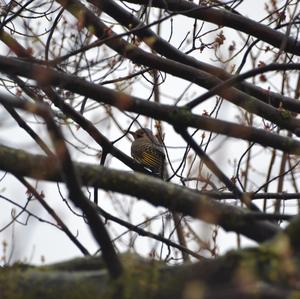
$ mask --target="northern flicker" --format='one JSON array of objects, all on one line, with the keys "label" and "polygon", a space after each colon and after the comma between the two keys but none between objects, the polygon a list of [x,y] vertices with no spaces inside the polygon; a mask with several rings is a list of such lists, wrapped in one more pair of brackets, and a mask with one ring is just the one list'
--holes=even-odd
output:
[{"label": "northern flicker", "polygon": [[163,178],[164,171],[165,155],[164,149],[162,145],[149,128],[141,128],[134,132],[130,132],[134,138],[131,147],[131,154],[134,159],[145,167],[151,170],[153,173],[158,175]]}]

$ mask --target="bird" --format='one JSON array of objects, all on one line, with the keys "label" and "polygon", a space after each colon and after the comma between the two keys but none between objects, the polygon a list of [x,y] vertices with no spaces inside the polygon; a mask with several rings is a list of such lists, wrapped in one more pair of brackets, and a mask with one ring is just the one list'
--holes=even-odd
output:
[{"label": "bird", "polygon": [[157,138],[150,129],[146,128],[140,128],[134,132],[130,131],[128,132],[133,136],[134,140],[131,146],[131,155],[135,160],[146,168],[151,169],[152,173],[159,176],[163,179],[164,171],[165,157],[165,153],[164,148]]}]

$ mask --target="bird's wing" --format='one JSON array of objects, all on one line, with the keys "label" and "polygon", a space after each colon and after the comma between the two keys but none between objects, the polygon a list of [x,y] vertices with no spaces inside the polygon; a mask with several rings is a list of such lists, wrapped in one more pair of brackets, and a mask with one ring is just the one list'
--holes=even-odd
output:
[{"label": "bird's wing", "polygon": [[162,149],[159,149],[161,148],[150,146],[152,147],[148,147],[143,153],[143,161],[142,161],[145,166],[146,167],[150,168],[153,171],[157,173],[160,173],[164,165],[165,155]]}]

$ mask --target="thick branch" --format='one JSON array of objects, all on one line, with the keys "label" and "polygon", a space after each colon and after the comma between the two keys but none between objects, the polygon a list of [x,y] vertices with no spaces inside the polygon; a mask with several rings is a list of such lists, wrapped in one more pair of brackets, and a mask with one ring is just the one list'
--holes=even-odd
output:
[{"label": "thick branch", "polygon": [[[22,101],[15,99],[8,100],[6,96],[0,95],[0,101],[5,105],[11,106],[15,108],[19,108],[29,112],[33,112],[44,119],[55,150],[56,156],[57,171],[62,174],[63,179],[68,189],[70,201],[77,207],[81,209],[88,221],[89,227],[93,235],[100,247],[107,267],[112,278],[117,279],[122,273],[122,266],[120,262],[105,226],[101,219],[90,202],[86,197],[81,189],[81,183],[78,175],[64,140],[63,134],[60,129],[56,124],[50,108],[45,103],[39,103],[33,104],[24,100]],[[55,158],[51,155],[51,161]]]},{"label": "thick branch", "polygon": [[[162,58],[154,54],[145,51],[127,42],[120,38],[96,16],[88,9],[77,0],[69,0],[66,2],[62,0],[57,0],[57,2],[61,3],[66,9],[83,23],[87,29],[92,28],[92,32],[100,39],[109,38],[106,43],[110,47],[122,56],[127,58],[136,64],[140,64],[169,73],[173,75],[197,84],[208,89],[209,89],[221,83],[222,81],[216,77],[188,65],[171,60]],[[287,129],[296,134],[300,134],[298,128],[300,125],[298,120],[293,119],[285,120],[274,107],[260,101],[254,97],[242,92],[235,88],[229,88],[225,91],[222,91],[218,94],[238,106],[242,107],[247,111],[258,115],[278,125],[279,127]]]},{"label": "thick branch", "polygon": [[[145,200],[155,206],[162,206],[174,211],[200,219],[209,223],[221,225],[225,230],[237,232],[259,242],[264,241],[271,238],[280,231],[279,227],[264,221],[258,221],[243,217],[247,212],[243,209],[221,203],[192,190],[151,177],[137,173],[133,173],[105,168],[101,166],[82,163],[75,163],[77,169],[83,184],[97,187],[107,191],[111,191],[129,195]],[[62,181],[57,163],[44,156],[38,155],[32,155],[24,151],[1,146],[0,149],[0,169],[19,176],[24,176],[51,181]]]},{"label": "thick branch", "polygon": [[[267,26],[252,20],[241,15],[235,14],[225,10],[212,8],[196,4],[190,1],[180,0],[182,1],[174,0],[163,0],[165,1],[157,0],[126,0],[126,2],[134,3],[144,5],[149,5],[170,11],[171,11],[193,18],[213,23],[219,26],[225,26],[253,36],[279,49],[285,44],[284,50],[299,56],[300,54],[300,43],[298,40],[284,34]],[[109,3],[109,0],[104,1]]]},{"label": "thick branch", "polygon": [[[204,260],[198,263],[173,266],[167,266],[158,261],[143,259],[134,255],[124,254],[121,259],[126,266],[124,275],[119,282],[123,287],[124,292],[120,294],[119,299],[131,298],[166,299],[201,298],[205,299],[238,298],[254,299],[258,298],[271,299],[299,298],[300,294],[299,287],[299,261],[293,256],[287,257],[281,255],[270,247],[262,249],[258,248],[242,250],[238,252],[232,252],[214,260]],[[2,299],[27,298],[29,293],[31,299],[41,298],[48,299],[87,298],[112,299],[116,285],[109,282],[107,273],[104,269],[100,270],[104,263],[100,258],[77,259],[42,267],[35,267],[23,265],[18,265],[4,269],[0,269],[0,291]],[[287,268],[286,265],[295,265]]]},{"label": "thick branch", "polygon": [[[140,20],[121,6],[111,0],[105,0],[101,1],[93,0],[88,0],[102,10],[102,9],[121,24],[126,27],[144,41],[147,45],[158,53],[168,58],[197,68],[215,76],[223,80],[228,80],[233,76],[222,69],[198,60],[191,56],[187,55],[179,50],[175,47],[152,31],[149,27],[140,22]],[[267,90],[261,88],[247,82],[242,82],[236,86],[246,93],[255,97],[268,104],[270,104],[278,108],[281,107],[285,109],[300,113],[300,103],[291,98],[283,96],[280,94]],[[185,1],[175,1],[171,0],[162,2],[156,1],[154,5],[169,5],[172,3],[179,6],[183,5],[196,6],[194,3]],[[269,30],[273,31],[273,35],[279,36],[275,30],[269,29]],[[138,3],[147,2],[142,0],[140,0],[135,1]],[[230,14],[230,21],[235,19],[235,15],[232,19]],[[257,26],[262,26],[258,23],[256,23]],[[218,13],[219,13],[219,10],[214,10]],[[217,20],[222,21],[222,18]],[[263,33],[261,38],[264,38]]]},{"label": "thick branch", "polygon": [[[11,58],[0,56],[0,70],[9,74],[24,76],[31,79],[39,81],[43,78],[48,85],[59,86],[63,88],[90,98],[101,103],[105,103],[116,107],[120,109],[145,115],[157,119],[166,121],[175,127],[193,127],[257,143],[275,148],[291,154],[300,154],[300,142],[292,138],[284,137],[262,130],[213,119],[203,116],[196,115],[185,109],[167,105],[150,102],[109,89],[97,84],[90,83],[80,78],[55,71],[52,69]],[[298,126],[293,124],[293,119],[284,119],[280,116],[285,123],[292,125],[294,130],[299,132]]]},{"label": "thick branch", "polygon": [[[66,115],[71,118],[83,129],[103,148],[103,152],[110,153],[121,161],[128,166],[137,171],[145,173],[149,173],[150,172],[132,159],[116,148],[95,126],[80,113],[79,113],[68,104],[64,102],[60,96],[50,87],[43,87],[43,90],[49,98],[54,104],[57,107]],[[2,30],[0,30],[0,38],[17,56],[26,58],[33,59],[33,58],[29,52],[9,34]],[[27,88],[23,81],[18,78],[19,77],[13,75],[13,80],[24,90],[27,95],[36,101],[39,101],[33,92]]]}]

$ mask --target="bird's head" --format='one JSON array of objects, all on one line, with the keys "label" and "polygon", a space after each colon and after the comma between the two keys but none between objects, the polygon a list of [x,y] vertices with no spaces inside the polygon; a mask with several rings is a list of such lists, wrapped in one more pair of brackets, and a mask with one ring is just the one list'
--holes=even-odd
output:
[{"label": "bird's head", "polygon": [[128,132],[134,137],[135,141],[136,139],[147,138],[151,140],[155,137],[154,136],[151,130],[147,128],[141,128],[134,132],[130,131]]}]

